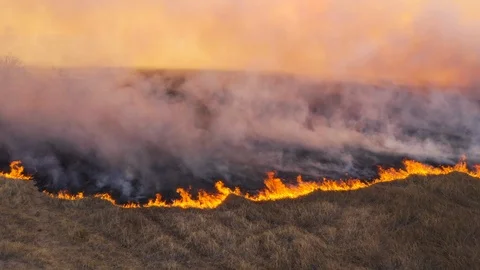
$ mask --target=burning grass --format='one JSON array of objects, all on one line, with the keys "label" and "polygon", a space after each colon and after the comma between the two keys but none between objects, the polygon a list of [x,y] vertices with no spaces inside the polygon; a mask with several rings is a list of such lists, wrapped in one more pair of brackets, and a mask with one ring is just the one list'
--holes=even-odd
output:
[{"label": "burning grass", "polygon": [[[161,194],[156,194],[156,199],[150,199],[147,204],[142,204],[135,202],[131,202],[124,204],[118,204],[110,194],[94,194],[93,197],[110,202],[112,204],[124,208],[172,207],[185,208],[212,209],[220,206],[231,195],[241,197],[251,201],[259,202],[266,201],[273,201],[285,199],[293,199],[307,195],[319,190],[324,191],[349,191],[367,188],[376,184],[398,180],[403,180],[413,175],[445,175],[454,172],[464,173],[475,178],[480,178],[480,165],[474,165],[475,170],[470,170],[467,166],[465,159],[463,159],[454,166],[445,166],[435,167],[412,160],[404,160],[404,169],[398,169],[392,168],[386,169],[379,167],[379,176],[371,181],[363,181],[359,179],[336,180],[326,179],[319,181],[303,181],[301,176],[298,176],[296,184],[286,184],[272,172],[268,173],[268,177],[264,180],[265,188],[252,195],[253,194],[244,193],[237,187],[233,189],[227,188],[222,181],[218,181],[215,185],[216,193],[209,193],[200,189],[198,194],[198,198],[193,198],[190,192],[182,188],[176,189],[181,198],[169,203],[163,200]],[[13,161],[10,166],[10,172],[0,172],[0,175],[8,179],[19,180],[33,180],[31,176],[23,174],[24,170],[20,161]],[[55,194],[44,191],[49,197],[65,200],[80,200],[86,197],[83,192],[76,194],[71,194],[67,191],[61,191]]]},{"label": "burning grass", "polygon": [[353,269],[419,269],[432,268],[455,269],[472,269],[480,265],[480,181],[468,174],[439,171],[437,176],[409,176],[403,181],[390,181],[352,192],[317,192],[292,200],[279,200],[267,202],[254,202],[238,196],[230,196],[214,210],[167,208],[142,208],[129,211],[93,198],[72,201],[53,199],[38,192],[29,181],[0,181],[0,267],[4,269],[34,268],[137,269],[151,268],[168,269],[198,268],[243,269]]}]

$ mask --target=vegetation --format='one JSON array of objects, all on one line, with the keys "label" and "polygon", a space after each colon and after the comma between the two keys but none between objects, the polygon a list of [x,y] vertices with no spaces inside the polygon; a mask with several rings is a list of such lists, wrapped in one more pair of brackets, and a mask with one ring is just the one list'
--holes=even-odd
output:
[{"label": "vegetation", "polygon": [[149,209],[121,209],[98,199],[86,199],[78,201],[64,201],[51,198],[37,191],[31,181],[0,180],[0,269],[143,269],[147,268],[164,269],[404,269],[474,269],[480,264],[480,181],[463,174],[455,174],[431,177],[411,177],[406,180],[379,184],[362,190],[347,192],[318,192],[299,199],[262,203],[256,203],[231,196],[226,203],[213,210],[147,208]]}]

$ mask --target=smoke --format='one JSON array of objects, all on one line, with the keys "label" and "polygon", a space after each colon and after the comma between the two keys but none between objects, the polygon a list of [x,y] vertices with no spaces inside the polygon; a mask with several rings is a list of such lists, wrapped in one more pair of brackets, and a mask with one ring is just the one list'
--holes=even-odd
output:
[{"label": "smoke", "polygon": [[23,59],[24,67],[9,57],[0,68],[0,90],[3,100],[0,110],[0,164],[19,158],[36,178],[41,189],[95,192],[108,190],[118,199],[138,199],[158,191],[170,191],[179,186],[209,187],[215,179],[223,179],[229,184],[254,189],[259,186],[266,171],[275,170],[286,177],[302,174],[308,178],[373,177],[376,164],[395,165],[405,157],[436,163],[453,163],[464,153],[472,161],[479,160],[479,96],[475,86],[480,68],[479,4],[474,1],[393,0],[389,1],[365,0],[359,5],[347,0],[195,1],[138,0],[64,1],[0,0],[0,53]]},{"label": "smoke", "polygon": [[212,0],[195,1],[141,0],[133,2],[127,0],[73,1],[46,0],[41,2],[32,0],[0,0],[0,52],[9,53],[22,59],[29,65],[52,66],[96,66],[175,69],[257,70],[292,73],[327,79],[362,81],[366,82],[391,81],[420,84],[431,83],[444,85],[478,83],[478,72],[480,65],[479,4],[472,0],[449,1],[445,0],[365,0],[359,3],[348,0],[300,0],[234,1]]},{"label": "smoke", "polygon": [[211,187],[214,180],[223,179],[229,184],[258,189],[267,170],[277,170],[282,176],[289,177],[299,174],[315,179],[325,176],[336,178],[349,176],[367,178],[374,177],[376,164],[397,165],[405,157],[429,162],[446,164],[455,163],[463,153],[474,161],[479,159],[479,98],[467,89],[449,89],[430,87],[416,88],[393,84],[375,85],[317,82],[288,76],[253,73],[203,71],[194,72],[138,71],[127,69],[32,69],[10,64],[3,66],[0,72],[0,91],[3,101],[0,107],[0,158],[6,166],[10,160],[22,160],[29,172],[34,173],[40,188],[52,190],[65,189],[92,192],[107,191],[124,200],[138,199],[159,191],[173,191],[177,186]]}]

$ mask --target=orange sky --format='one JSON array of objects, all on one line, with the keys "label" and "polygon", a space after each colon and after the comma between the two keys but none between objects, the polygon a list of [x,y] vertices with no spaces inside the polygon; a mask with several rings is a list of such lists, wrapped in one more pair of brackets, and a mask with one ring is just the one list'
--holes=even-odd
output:
[{"label": "orange sky", "polygon": [[255,69],[296,73],[328,78],[356,80],[388,80],[412,82],[455,83],[471,82],[479,75],[480,61],[480,2],[475,0],[300,0],[229,1],[221,0],[82,0],[0,0],[0,54],[8,54],[20,57],[26,64],[48,66],[119,66],[160,68]]}]

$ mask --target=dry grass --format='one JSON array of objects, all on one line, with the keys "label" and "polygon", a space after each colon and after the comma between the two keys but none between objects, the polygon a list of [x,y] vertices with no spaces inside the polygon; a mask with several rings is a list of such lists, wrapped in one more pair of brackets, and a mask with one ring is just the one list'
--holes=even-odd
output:
[{"label": "dry grass", "polygon": [[73,202],[51,199],[36,191],[31,182],[0,181],[0,269],[185,269],[426,269],[472,269],[480,267],[480,181],[461,174],[453,174],[448,176],[421,178],[415,177],[405,181],[382,184],[361,191],[334,193],[319,193],[299,199],[258,204],[232,197],[224,206],[214,210],[144,209],[119,209],[99,200],[89,199]]}]

